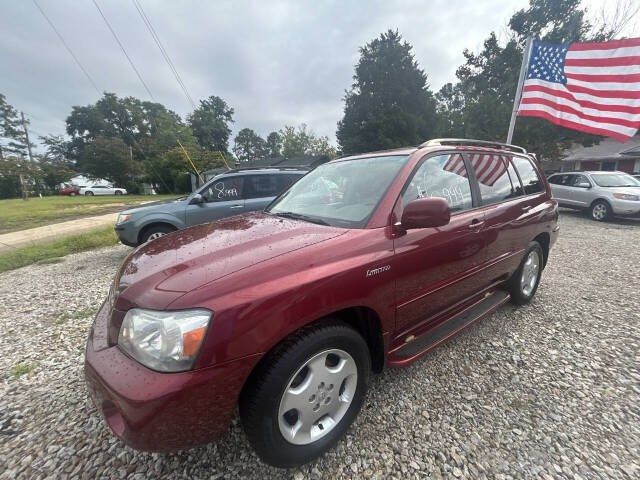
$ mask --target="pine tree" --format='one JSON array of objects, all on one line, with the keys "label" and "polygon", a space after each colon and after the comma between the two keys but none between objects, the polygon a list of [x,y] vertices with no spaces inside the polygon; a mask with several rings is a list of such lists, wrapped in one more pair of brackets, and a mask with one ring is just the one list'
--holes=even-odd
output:
[{"label": "pine tree", "polygon": [[344,117],[339,123],[336,135],[343,153],[355,153],[418,144],[432,137],[436,127],[436,118],[435,101],[427,83],[427,75],[420,69],[411,52],[412,48],[397,31],[389,30],[360,49],[360,58],[355,68],[354,80],[351,90],[346,91]]}]

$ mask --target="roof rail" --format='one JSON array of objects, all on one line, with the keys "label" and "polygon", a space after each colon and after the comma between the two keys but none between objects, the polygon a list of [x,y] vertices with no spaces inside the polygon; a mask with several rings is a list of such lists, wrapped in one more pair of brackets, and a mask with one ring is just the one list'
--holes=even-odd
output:
[{"label": "roof rail", "polygon": [[476,146],[481,146],[493,148],[504,149],[526,154],[528,152],[522,147],[505,143],[481,140],[469,139],[443,138],[438,139],[432,139],[421,144],[420,147],[444,145],[453,145]]},{"label": "roof rail", "polygon": [[275,165],[273,166],[265,166],[243,167],[236,167],[222,172],[222,173],[237,172],[241,171],[264,170],[268,169],[283,170],[311,170],[311,165],[292,166],[286,165],[288,166],[281,166]]}]

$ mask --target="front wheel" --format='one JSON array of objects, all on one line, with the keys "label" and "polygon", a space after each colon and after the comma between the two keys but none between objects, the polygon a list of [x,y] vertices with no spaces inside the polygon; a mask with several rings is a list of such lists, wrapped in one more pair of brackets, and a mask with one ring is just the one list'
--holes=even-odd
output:
[{"label": "front wheel", "polygon": [[87,191],[86,193],[85,191],[85,196],[92,196],[95,194],[91,191]]},{"label": "front wheel", "polygon": [[75,192],[71,192],[70,195],[71,197],[76,196],[76,193]]},{"label": "front wheel", "polygon": [[270,352],[253,373],[240,398],[240,413],[245,431],[249,440],[259,457],[268,464],[278,467],[294,467],[307,462],[321,455],[333,446],[344,434],[357,415],[364,401],[371,367],[368,347],[361,335],[349,326],[337,320],[329,319],[325,322],[306,327],[293,334]]},{"label": "front wheel", "polygon": [[518,269],[511,278],[507,285],[513,303],[523,305],[529,302],[533,297],[537,290],[541,276],[544,263],[544,255],[541,247],[538,242],[534,241],[529,244],[523,259]]},{"label": "front wheel", "polygon": [[123,192],[118,190],[116,190],[115,193],[115,195],[122,195]]},{"label": "front wheel", "polygon": [[611,214],[611,209],[608,203],[602,200],[598,200],[591,206],[590,211],[590,215],[593,220],[598,221],[604,221],[610,218]]}]

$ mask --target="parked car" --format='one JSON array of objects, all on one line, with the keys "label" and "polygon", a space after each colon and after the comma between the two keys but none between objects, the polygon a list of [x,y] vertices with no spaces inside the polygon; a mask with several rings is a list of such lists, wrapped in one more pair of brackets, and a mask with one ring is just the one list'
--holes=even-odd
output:
[{"label": "parked car", "polygon": [[79,194],[89,196],[98,195],[120,195],[127,194],[127,190],[123,188],[106,185],[94,185],[81,188]]},{"label": "parked car", "polygon": [[[96,316],[87,341],[85,371],[89,392],[113,433],[135,449],[167,452],[210,442],[224,434],[237,403],[248,441],[265,462],[280,467],[297,466],[322,454],[344,435],[364,402],[371,371],[408,365],[466,326],[510,300],[524,305],[534,296],[559,229],[557,204],[535,158],[519,147],[469,140],[433,140],[415,148],[403,148],[343,158],[318,166],[260,212],[254,212],[182,230],[143,245],[133,252],[119,269],[108,297]],[[307,192],[318,182],[337,186],[342,193],[307,202]]]},{"label": "parked car", "polygon": [[265,169],[238,169],[216,176],[191,195],[177,199],[125,210],[119,215],[115,228],[117,234],[121,242],[130,246],[135,246],[157,238],[171,232],[191,226],[246,212],[263,209],[279,194],[308,172],[297,168],[267,168]]},{"label": "parked car", "polygon": [[64,187],[60,188],[59,193],[60,195],[64,195],[75,196],[79,194],[82,187],[81,186],[73,185],[65,185]]},{"label": "parked car", "polygon": [[630,175],[623,172],[595,171],[585,171],[583,172],[570,172],[554,174],[548,178],[552,191],[553,198],[557,200],[560,206],[588,211],[591,218],[597,221],[604,221],[614,216],[631,216],[640,214],[640,181]]}]

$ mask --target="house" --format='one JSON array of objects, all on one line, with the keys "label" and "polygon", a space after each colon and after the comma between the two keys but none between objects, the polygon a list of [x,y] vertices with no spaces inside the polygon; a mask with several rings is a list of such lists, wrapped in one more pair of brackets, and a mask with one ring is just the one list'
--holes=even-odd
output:
[{"label": "house", "polygon": [[636,173],[640,172],[640,136],[636,135],[623,144],[616,140],[608,138],[602,140],[599,144],[588,147],[577,145],[565,152],[565,157],[560,161],[561,171],[589,170],[620,171],[631,173]]}]

